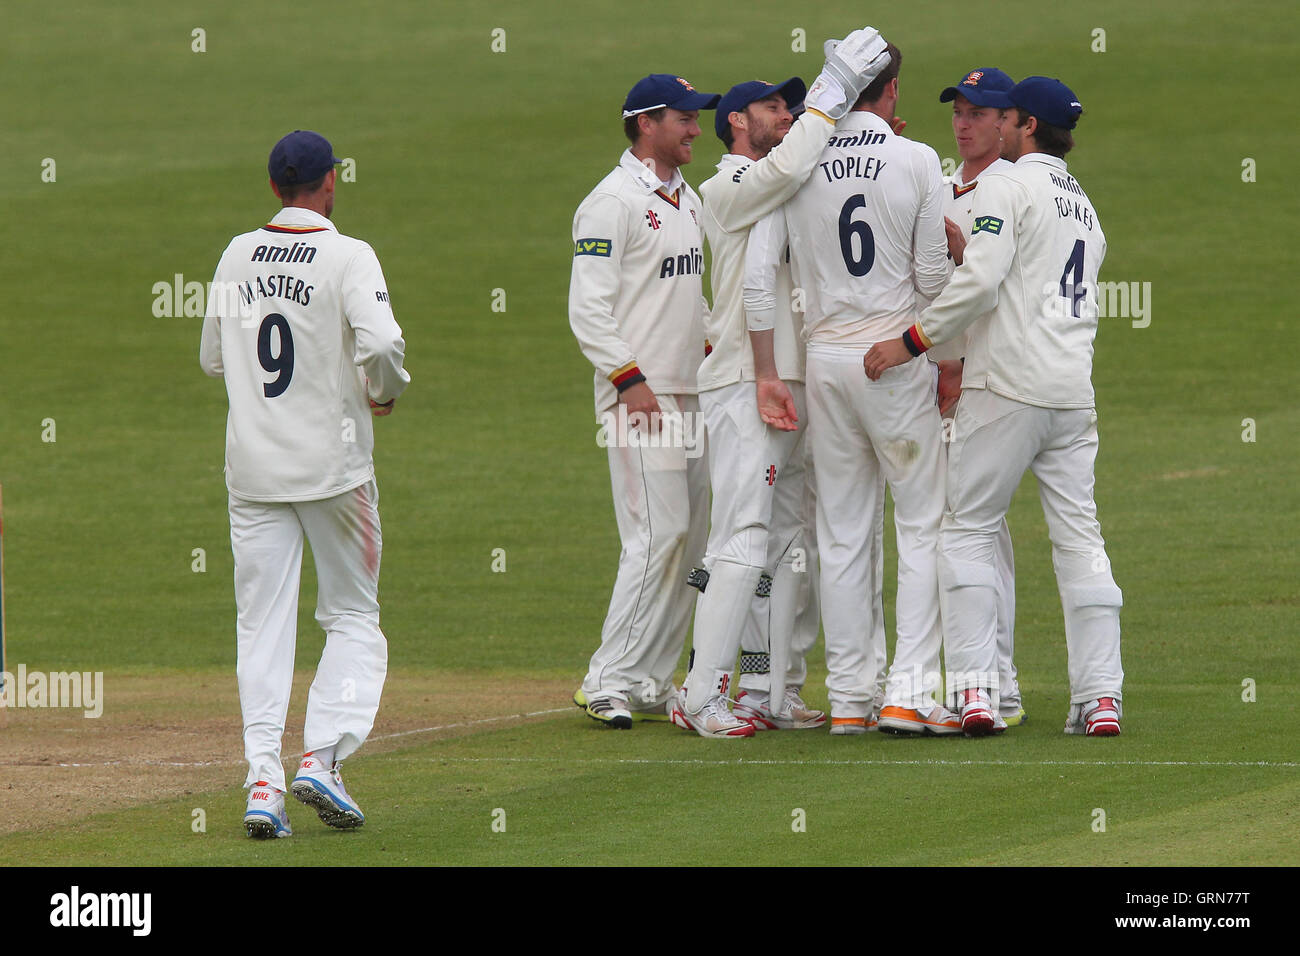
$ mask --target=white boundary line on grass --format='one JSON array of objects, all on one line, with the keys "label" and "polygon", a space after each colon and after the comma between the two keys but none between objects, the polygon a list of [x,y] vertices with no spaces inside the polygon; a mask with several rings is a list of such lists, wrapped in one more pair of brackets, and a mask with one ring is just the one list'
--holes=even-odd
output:
[{"label": "white boundary line on grass", "polygon": [[432,759],[448,762],[494,762],[590,764],[616,764],[742,766],[1017,766],[1066,766],[1217,767],[1247,767],[1292,768],[1300,767],[1298,762],[1242,761],[1208,761],[1024,760],[959,760],[931,759],[919,760],[853,759],[761,759],[739,758],[728,760],[665,758],[607,758],[481,757],[440,756]]},{"label": "white boundary line on grass", "polygon": [[[554,763],[599,765],[766,766],[977,766],[1188,767],[1227,767],[1298,768],[1300,762],[1276,761],[1153,761],[1131,760],[1026,760],[926,759],[898,760],[876,759],[760,759],[738,757],[733,759],[673,758],[563,758],[498,756],[480,757],[441,756],[433,759],[446,762],[485,763]],[[0,761],[0,766],[54,766],[68,768],[104,767],[130,765],[186,768],[242,765],[244,761],[205,761],[191,762],[129,759],[86,763],[66,762],[52,764]],[[368,740],[377,741],[519,719],[573,712],[571,707],[551,709],[470,720],[373,736]]]},{"label": "white boundary line on grass", "polygon": [[574,708],[566,707],[532,712],[494,717],[398,732],[369,737],[368,740],[378,740],[391,739],[418,734],[516,719],[572,712]]},{"label": "white boundary line on grass", "polygon": [[[69,768],[102,767],[127,765],[144,766],[185,767],[234,766],[244,764],[244,760],[230,761],[209,761],[189,762],[128,759],[86,763],[74,762],[62,762],[54,764],[0,761],[0,766],[26,766],[30,767],[53,766]],[[572,712],[572,706],[538,711],[484,718],[379,735],[369,736],[368,741],[392,739],[413,735],[467,727],[503,721]]]}]

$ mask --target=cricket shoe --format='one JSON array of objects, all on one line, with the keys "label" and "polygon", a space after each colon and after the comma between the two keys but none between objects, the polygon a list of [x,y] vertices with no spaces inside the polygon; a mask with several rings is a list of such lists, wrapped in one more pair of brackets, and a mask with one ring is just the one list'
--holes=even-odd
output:
[{"label": "cricket shoe", "polygon": [[867,717],[837,717],[832,715],[831,720],[830,735],[858,735],[879,730],[878,717],[874,715]]},{"label": "cricket shoe", "polygon": [[1004,704],[999,711],[999,715],[1008,727],[1014,727],[1019,726],[1027,722],[1027,715],[1023,707],[1018,704],[1007,706]]},{"label": "cricket shoe", "polygon": [[331,827],[341,829],[352,829],[360,827],[364,822],[364,815],[347,792],[342,782],[337,763],[327,770],[321,761],[309,752],[304,758],[297,774],[291,783],[290,790],[295,798],[313,808],[324,823]]},{"label": "cricket shoe", "polygon": [[705,738],[726,739],[755,736],[755,728],[753,724],[736,716],[727,706],[727,699],[721,695],[715,695],[709,698],[698,714],[692,714],[687,710],[685,690],[679,691],[675,699],[669,704],[668,715],[672,723],[681,728],[694,731]]},{"label": "cricket shoe", "polygon": [[292,832],[287,815],[283,792],[269,786],[268,781],[256,781],[250,789],[244,821],[244,825],[248,836],[257,839],[282,838],[290,836]]},{"label": "cricket shoe", "polygon": [[657,707],[653,707],[648,709],[630,708],[630,712],[634,722],[647,721],[669,721],[668,709],[672,706],[671,701]]},{"label": "cricket shoe", "polygon": [[960,718],[961,730],[966,736],[973,737],[985,736],[994,733],[996,722],[988,690],[980,689],[968,689],[961,692],[962,700],[960,708]]},{"label": "cricket shoe", "polygon": [[757,731],[775,729],[813,729],[826,725],[825,712],[808,707],[794,687],[787,687],[782,708],[779,712],[773,713],[770,708],[770,695],[762,692],[745,690],[740,690],[733,707],[735,714],[742,719],[750,721]]},{"label": "cricket shoe", "polygon": [[927,710],[915,709],[898,706],[887,706],[882,709],[879,720],[880,731],[900,735],[960,735],[962,731],[962,723],[959,716],[939,705],[935,705]]},{"label": "cricket shoe", "polygon": [[668,721],[670,708],[677,695],[677,688],[670,685],[670,689],[666,693],[654,698],[649,698],[644,695],[653,688],[643,687],[642,697],[636,702],[629,701],[629,709],[634,721]]},{"label": "cricket shoe", "polygon": [[1122,715],[1122,703],[1111,697],[1104,697],[1084,703],[1072,703],[1064,730],[1068,734],[1081,734],[1098,737],[1118,736],[1121,732],[1120,720]]},{"label": "cricket shoe", "polygon": [[589,699],[580,687],[573,697],[573,703],[595,720],[608,726],[620,729],[630,729],[633,717],[627,702],[617,697],[605,696]]}]

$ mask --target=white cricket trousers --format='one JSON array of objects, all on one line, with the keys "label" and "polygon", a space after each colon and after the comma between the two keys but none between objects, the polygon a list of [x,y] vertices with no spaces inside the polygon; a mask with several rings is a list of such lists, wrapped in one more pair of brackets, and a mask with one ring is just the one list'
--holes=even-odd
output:
[{"label": "white cricket trousers", "polygon": [[[810,445],[806,438],[806,418],[805,414],[804,468],[804,488],[800,511],[803,545],[803,573],[799,575],[799,592],[796,603],[796,616],[792,635],[791,654],[786,677],[786,685],[802,691],[807,678],[807,658],[815,646],[820,635],[821,625],[820,601],[818,596],[819,580],[819,561],[817,556],[815,475]],[[766,626],[761,620],[750,624],[750,628]],[[743,676],[740,681],[742,687],[752,689]]]},{"label": "white cricket trousers", "polygon": [[[997,613],[997,645],[1001,715],[1009,717],[1021,709],[1022,699],[1014,661],[1015,591],[1014,549],[1008,523],[1004,517],[994,543],[994,558],[997,581],[996,609]],[[946,477],[947,469],[947,447],[952,438],[954,408],[944,419],[944,441],[941,467]],[[938,688],[945,684],[937,654],[926,670],[925,680]],[[953,689],[947,696],[947,705],[955,710],[960,706],[959,694]]]},{"label": "white cricket trousers", "polygon": [[1094,468],[1098,442],[1096,409],[1051,409],[1018,402],[985,389],[965,389],[958,404],[948,456],[947,505],[941,528],[941,594],[950,690],[983,687],[998,691],[996,536],[1026,468],[1035,475],[1052,545],[1053,562],[1064,612],[1072,704],[1107,696],[1121,698],[1122,679],[1119,617],[1123,594],[1114,582],[1096,514],[1094,495]]},{"label": "white cricket trousers", "polygon": [[[755,383],[743,381],[702,392],[699,398],[707,433],[712,494],[711,523],[704,563],[711,577],[696,604],[693,672],[688,683],[687,710],[696,714],[715,693],[726,696],[744,631],[751,619],[761,626],[751,629],[741,670],[759,667],[745,687],[784,696],[799,595],[795,560],[802,551],[802,508],[804,492],[804,383],[787,381],[799,422],[796,431],[782,431],[764,424],[758,411]],[[770,597],[757,597],[755,591],[764,570],[773,575]],[[771,669],[756,662],[770,654]]]},{"label": "white cricket trousers", "polygon": [[[816,500],[815,471],[810,442],[804,441],[804,495],[800,511],[804,555],[803,572],[797,574],[799,584],[790,660],[786,674],[786,686],[802,690],[807,678],[807,657],[816,645],[821,629],[821,614],[819,594],[819,563],[816,532]],[[885,478],[879,475],[877,497],[881,504],[881,514],[871,546],[870,571],[872,582],[873,632],[870,640],[883,647],[886,641],[883,608],[883,505],[885,490]],[[768,626],[767,617],[755,621],[756,613],[751,613],[751,620],[747,625],[746,636]],[[765,684],[742,676],[739,681],[740,687],[751,690],[763,689]]]},{"label": "white cricket trousers", "polygon": [[[661,709],[675,690],[673,675],[684,645],[697,592],[687,584],[688,572],[702,561],[708,526],[709,497],[707,451],[696,395],[657,395],[666,422],[661,429],[609,429],[607,444],[614,508],[622,547],[614,586],[598,649],[591,659],[582,687],[588,700],[608,694],[626,699],[634,710]],[[616,417],[618,405],[607,411]]]},{"label": "white cricket trousers", "polygon": [[[815,462],[821,610],[826,639],[829,696],[834,717],[867,717],[882,704],[916,708],[929,706],[934,692],[919,679],[942,643],[938,604],[937,535],[943,504],[940,418],[934,399],[934,379],[927,360],[916,359],[885,372],[876,383],[867,378],[862,365],[867,346],[843,347],[814,343],[808,346],[809,437]],[[898,560],[895,658],[888,685],[884,686],[886,649],[875,622],[872,550],[879,522],[881,473],[893,492]]]},{"label": "white cricket trousers", "polygon": [[308,697],[304,736],[304,751],[334,746],[336,761],[346,758],[360,747],[373,727],[387,670],[387,643],[379,626],[378,581],[382,544],[376,483],[372,481],[328,499],[290,502],[254,502],[230,496],[229,505],[237,610],[237,673],[244,727],[245,753],[249,766],[245,787],[263,779],[278,790],[286,790],[281,748],[294,671],[299,586],[304,535],[310,544],[318,578],[316,620],[326,632],[326,642]]}]

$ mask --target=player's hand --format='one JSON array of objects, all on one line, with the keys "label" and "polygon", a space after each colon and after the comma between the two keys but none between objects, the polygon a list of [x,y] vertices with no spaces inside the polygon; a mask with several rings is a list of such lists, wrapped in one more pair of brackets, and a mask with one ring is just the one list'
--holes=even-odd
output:
[{"label": "player's hand", "polygon": [[960,266],[963,262],[966,238],[960,227],[949,218],[945,217],[945,229],[949,254],[956,265]]},{"label": "player's hand", "polygon": [[907,124],[905,120],[896,116],[891,120],[889,121],[892,131],[895,135],[901,135]]},{"label": "player's hand", "polygon": [[658,431],[662,426],[662,413],[657,398],[648,383],[640,382],[619,393],[619,403],[625,406],[629,423],[634,428],[639,427],[643,421],[654,431]]},{"label": "player's hand", "polygon": [[805,104],[836,121],[847,114],[859,95],[889,64],[890,58],[886,51],[886,43],[875,28],[866,27],[852,32],[843,41],[829,40],[824,44],[825,62],[822,70],[810,88],[805,98]]},{"label": "player's hand", "polygon": [[798,426],[798,417],[793,397],[787,385],[779,379],[756,380],[756,393],[758,410],[761,418],[764,423],[779,430],[796,431]]},{"label": "player's hand", "polygon": [[[391,399],[386,403],[381,404],[376,402],[367,394],[368,401],[374,417],[382,417],[391,414],[394,407],[396,399]],[[368,394],[368,389],[371,381],[366,376],[365,383]]]},{"label": "player's hand", "polygon": [[906,363],[913,357],[900,337],[876,343],[864,357],[864,370],[869,378],[876,382],[887,369]]},{"label": "player's hand", "polygon": [[936,363],[939,374],[936,399],[942,416],[947,416],[949,411],[955,406],[960,396],[963,365],[960,360],[944,360]]}]

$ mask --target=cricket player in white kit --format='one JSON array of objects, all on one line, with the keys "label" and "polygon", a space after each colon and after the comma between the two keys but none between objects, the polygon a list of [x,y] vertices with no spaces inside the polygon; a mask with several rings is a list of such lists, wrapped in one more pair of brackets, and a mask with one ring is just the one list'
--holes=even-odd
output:
[{"label": "cricket player in white kit", "polygon": [[[778,329],[772,309],[763,325],[747,329],[743,298],[743,274],[750,226],[783,203],[804,182],[834,129],[834,121],[888,62],[884,42],[873,28],[854,32],[833,47],[809,98],[807,115],[795,129],[789,108],[804,102],[805,87],[797,77],[777,86],[757,80],[736,85],[721,99],[715,129],[731,150],[718,165],[719,173],[703,184],[705,231],[712,249],[714,306],[706,321],[712,350],[699,369],[700,402],[708,435],[712,489],[712,525],[696,611],[692,675],[670,711],[674,723],[710,738],[749,736],[755,731],[750,722],[729,712],[727,692],[741,638],[761,577],[770,570],[769,633],[777,662],[770,685],[749,694],[745,710],[781,728],[808,728],[824,723],[824,714],[806,707],[794,687],[788,695],[785,683],[798,598],[798,579],[792,564],[799,547],[804,486],[802,430],[803,364],[800,326],[788,307]],[[767,647],[747,656],[766,659]]]},{"label": "cricket player in white kit", "polygon": [[[953,102],[952,124],[958,152],[963,159],[952,175],[944,179],[944,210],[952,265],[961,266],[965,240],[973,227],[975,198],[981,174],[1012,169],[1012,164],[1001,157],[1001,115],[1012,105],[1007,95],[1015,81],[996,67],[969,71],[956,85],[945,88],[939,96],[940,102]],[[1001,719],[1007,726],[1018,726],[1025,718],[1013,657],[1015,597],[1014,580],[1014,555],[1009,527],[1004,518],[995,542],[998,624],[997,636]],[[938,365],[940,372],[940,405],[948,430],[960,390],[961,364],[970,330],[928,351],[927,358]],[[938,661],[934,660],[925,678],[938,683]],[[948,706],[958,706],[954,699]]]},{"label": "cricket player in white kit", "polygon": [[327,140],[301,129],[284,137],[272,150],[268,166],[272,187],[284,207],[267,225],[232,239],[216,270],[202,334],[199,364],[208,375],[224,377],[229,401],[226,441],[226,467],[237,608],[237,668],[250,792],[244,823],[250,837],[289,836],[281,746],[293,676],[300,570],[304,535],[311,546],[319,583],[316,619],[326,632],[326,645],[308,696],[303,759],[291,790],[333,828],[355,828],[365,818],[342,784],[338,765],[361,746],[373,726],[387,669],[387,644],[379,625],[378,580],[382,544],[373,465],[371,414],[387,415],[408,383],[401,330],[393,317],[382,270],[369,244],[340,234],[331,222],[337,161]]},{"label": "cricket player in white kit", "polygon": [[691,160],[699,111],[716,108],[719,95],[696,92],[684,78],[654,73],[635,84],[623,106],[624,131],[631,143],[615,169],[581,202],[573,222],[574,255],[569,296],[569,324],[594,370],[595,411],[608,457],[615,512],[622,546],[617,574],[599,645],[573,702],[606,727],[631,728],[633,715],[667,719],[666,706],[677,691],[672,678],[684,644],[695,592],[687,585],[687,571],[702,557],[707,530],[708,474],[698,423],[696,371],[705,353],[701,201],[678,169]]},{"label": "cricket player in white kit", "polygon": [[1120,734],[1122,679],[1119,618],[1123,595],[1113,579],[1096,515],[1093,474],[1099,438],[1091,371],[1097,320],[1097,279],[1107,244],[1093,205],[1064,162],[1082,106],[1060,80],[1029,76],[1008,92],[1013,106],[1002,125],[1003,157],[1016,161],[1011,171],[986,173],[977,192],[974,224],[959,267],[945,291],[900,338],[879,343],[864,359],[864,371],[874,381],[929,348],[971,329],[948,462],[947,505],[941,535],[941,581],[948,667],[961,693],[962,730],[974,737],[993,731],[997,691],[997,585],[993,542],[1025,469],[1034,471],[1053,547],[1053,562],[1064,612],[1071,696],[1065,732],[1107,737]]},{"label": "cricket player in white kit", "polygon": [[[960,732],[955,720],[912,675],[936,656],[941,640],[938,612],[936,543],[943,496],[940,457],[941,428],[929,364],[921,362],[877,385],[861,376],[860,362],[872,343],[896,336],[911,323],[915,295],[936,296],[947,277],[947,252],[942,213],[941,178],[937,153],[892,132],[901,54],[891,45],[891,65],[864,91],[855,110],[840,122],[810,179],[783,209],[796,284],[805,291],[809,434],[816,470],[820,593],[826,645],[833,734],[865,733],[883,706],[902,708],[919,731],[939,734]],[[885,645],[873,638],[871,547],[876,531],[880,473],[893,489],[899,567],[894,668],[885,682]]]}]

